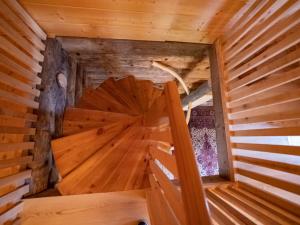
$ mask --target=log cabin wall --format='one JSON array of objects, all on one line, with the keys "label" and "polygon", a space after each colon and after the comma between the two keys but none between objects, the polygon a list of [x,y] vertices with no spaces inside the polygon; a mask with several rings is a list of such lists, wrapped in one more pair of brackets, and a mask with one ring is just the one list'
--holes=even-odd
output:
[{"label": "log cabin wall", "polygon": [[43,52],[45,48],[43,41],[46,39],[46,35],[16,1],[12,0],[4,0],[0,2],[0,86],[0,224],[11,224],[17,217],[22,208],[21,197],[29,191],[29,185],[27,181],[31,176],[31,170],[27,169],[33,158],[31,154],[35,146],[34,136],[36,132],[35,123],[37,119],[35,112],[39,107],[38,99],[40,92],[36,87],[42,82],[38,75],[43,70],[40,64],[44,59]]},{"label": "log cabin wall", "polygon": [[[243,198],[238,189],[214,193],[208,193],[210,197],[219,200],[230,210],[232,206],[239,208],[236,215],[243,220],[261,222],[268,224],[274,221],[276,217],[266,219],[261,216],[257,204],[251,203],[255,197],[267,200],[269,204],[278,205],[299,215],[300,191],[300,149],[299,145],[300,135],[300,82],[300,68],[299,64],[300,56],[299,46],[300,38],[299,26],[300,16],[300,1],[249,1],[238,18],[234,18],[228,31],[222,38],[216,41],[215,48],[221,70],[223,95],[227,135],[230,145],[233,160],[234,176],[239,188],[246,190],[252,193],[250,203]],[[265,212],[261,211],[270,217],[270,211]]]}]

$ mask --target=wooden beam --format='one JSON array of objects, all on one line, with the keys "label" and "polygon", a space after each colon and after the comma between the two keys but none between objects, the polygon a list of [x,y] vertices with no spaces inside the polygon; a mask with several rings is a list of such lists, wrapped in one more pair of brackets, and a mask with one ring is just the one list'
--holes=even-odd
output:
[{"label": "wooden beam", "polygon": [[209,50],[211,74],[213,101],[215,112],[215,121],[216,137],[218,156],[219,173],[221,177],[229,178],[232,182],[234,178],[231,149],[229,135],[229,124],[226,105],[225,96],[224,76],[223,71],[224,71],[223,64],[222,52],[221,46],[218,40]]},{"label": "wooden beam", "polygon": [[195,90],[193,91],[188,95],[181,100],[182,107],[187,109],[189,102],[194,102],[206,95],[210,92],[211,92],[211,83],[208,81],[207,81],[202,84]]}]

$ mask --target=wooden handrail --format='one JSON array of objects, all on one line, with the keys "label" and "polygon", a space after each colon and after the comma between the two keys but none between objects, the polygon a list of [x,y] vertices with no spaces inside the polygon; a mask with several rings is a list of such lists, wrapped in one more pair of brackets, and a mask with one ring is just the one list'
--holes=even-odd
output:
[{"label": "wooden handrail", "polygon": [[175,82],[168,82],[165,87],[165,92],[167,108],[175,150],[175,154],[182,192],[182,198],[184,205],[187,223],[185,224],[210,225],[211,223],[207,207],[205,195],[202,183],[196,163],[192,145],[188,129],[185,121],[185,117],[182,109],[180,100]]}]

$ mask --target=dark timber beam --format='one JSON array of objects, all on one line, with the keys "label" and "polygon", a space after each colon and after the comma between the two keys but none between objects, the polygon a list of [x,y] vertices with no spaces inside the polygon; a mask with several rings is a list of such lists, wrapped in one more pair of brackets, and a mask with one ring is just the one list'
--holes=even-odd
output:
[{"label": "dark timber beam", "polygon": [[183,108],[187,108],[189,102],[194,102],[204,96],[211,92],[211,85],[209,81],[207,81],[202,84],[195,90],[193,91],[187,96],[182,99],[181,102]]},{"label": "dark timber beam", "polygon": [[216,137],[218,157],[219,175],[224,178],[229,179],[233,182],[233,175],[232,160],[230,144],[229,136],[227,135],[229,131],[228,128],[228,120],[226,110],[225,94],[224,86],[223,81],[224,83],[224,67],[223,69],[224,64],[222,60],[222,55],[220,43],[216,42],[217,43],[213,44],[209,50],[209,54],[211,74],[211,81],[213,98],[213,102],[215,113],[215,121]]}]

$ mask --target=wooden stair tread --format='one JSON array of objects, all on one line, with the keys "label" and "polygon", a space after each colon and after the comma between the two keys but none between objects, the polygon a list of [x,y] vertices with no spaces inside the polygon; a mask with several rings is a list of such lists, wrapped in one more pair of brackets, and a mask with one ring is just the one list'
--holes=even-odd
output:
[{"label": "wooden stair tread", "polygon": [[51,142],[53,153],[56,161],[56,165],[62,177],[66,176],[71,171],[82,163],[100,148],[114,137],[125,129],[130,125],[130,122],[117,122],[102,127],[98,127],[87,131],[82,132],[55,140]]},{"label": "wooden stair tread", "polygon": [[67,108],[67,109],[64,116],[63,127],[63,134],[64,136],[69,135],[89,129],[106,125],[116,122],[131,121],[135,120],[135,117],[130,116],[126,114],[116,113],[96,110],[92,110],[77,108]]},{"label": "wooden stair tread", "polygon": [[136,225],[138,220],[142,218],[149,221],[146,200],[144,190],[136,190],[132,191],[117,192],[103,193],[99,193],[79,195],[52,197],[24,199],[24,209],[21,218],[21,224],[26,225],[40,225],[67,224],[80,225],[84,224],[95,225],[103,224],[108,225]]},{"label": "wooden stair tread", "polygon": [[[125,154],[129,144],[133,142],[135,138],[139,133],[135,126],[131,126],[118,135],[104,146],[92,156],[69,174],[58,184],[58,188],[62,194],[71,194],[92,193],[91,189],[96,188],[97,186],[98,179],[106,175],[105,172],[110,172],[123,154]],[[100,183],[104,182],[101,179]]]},{"label": "wooden stair tread", "polygon": [[133,115],[140,115],[139,107],[136,104],[128,95],[128,90],[125,91],[125,90],[120,87],[119,87],[118,83],[113,79],[115,78],[110,78],[108,79],[102,83],[100,87],[104,89],[118,101],[132,111]]}]

